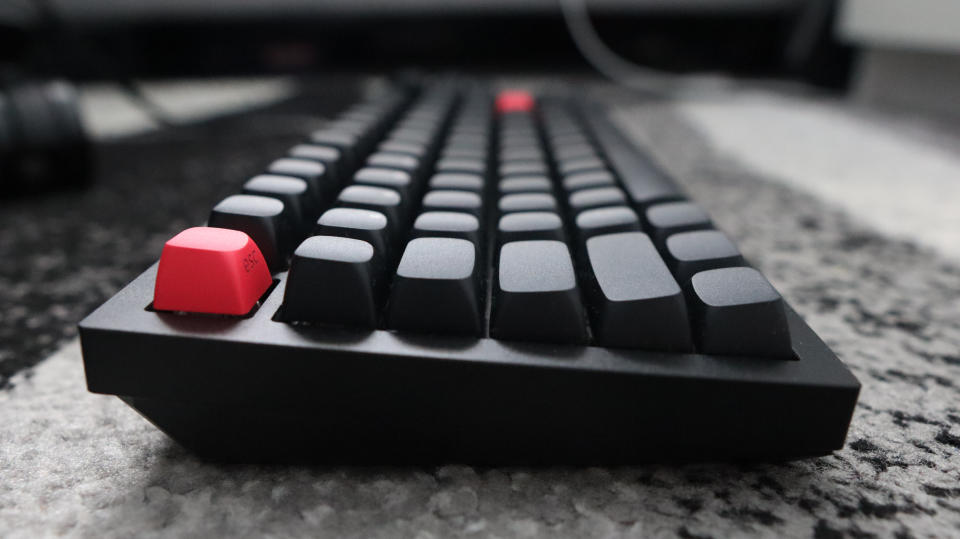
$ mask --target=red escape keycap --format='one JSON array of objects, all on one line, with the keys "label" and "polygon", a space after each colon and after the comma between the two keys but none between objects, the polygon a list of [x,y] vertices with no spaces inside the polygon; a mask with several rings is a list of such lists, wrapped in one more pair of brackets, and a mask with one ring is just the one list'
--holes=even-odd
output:
[{"label": "red escape keycap", "polygon": [[499,93],[496,100],[496,109],[498,113],[523,112],[528,112],[533,110],[534,106],[534,98],[529,92],[522,90],[504,90]]},{"label": "red escape keycap", "polygon": [[184,230],[165,243],[160,259],[155,286],[153,309],[157,310],[236,315],[247,314],[272,283],[272,278],[265,260],[259,248],[247,234],[236,230],[210,227],[195,227]]}]

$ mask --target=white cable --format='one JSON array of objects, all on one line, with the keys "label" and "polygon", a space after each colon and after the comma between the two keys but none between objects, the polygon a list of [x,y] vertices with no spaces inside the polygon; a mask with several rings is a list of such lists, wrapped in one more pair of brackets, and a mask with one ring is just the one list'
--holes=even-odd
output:
[{"label": "white cable", "polygon": [[[705,90],[717,90],[720,78],[708,76],[680,76],[641,66],[625,59],[609,48],[601,39],[590,19],[586,0],[558,0],[568,30],[577,48],[587,61],[601,74],[626,87],[649,94],[668,95],[699,93]],[[729,82],[724,81],[720,86],[727,86]]]}]

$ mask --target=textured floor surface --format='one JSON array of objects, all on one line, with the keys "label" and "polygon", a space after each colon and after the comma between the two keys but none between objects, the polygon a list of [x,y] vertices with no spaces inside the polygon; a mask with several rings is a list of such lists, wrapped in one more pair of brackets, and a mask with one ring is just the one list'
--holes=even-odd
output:
[{"label": "textured floor surface", "polygon": [[960,261],[960,213],[956,206],[960,198],[960,141],[957,130],[944,125],[934,129],[930,124],[903,117],[886,117],[854,109],[845,102],[802,101],[766,92],[745,91],[725,99],[684,102],[678,109],[707,135],[711,144],[724,154],[733,155],[745,165],[767,177],[815,194],[854,214],[871,227],[892,237],[909,239],[934,248]]},{"label": "textured floor surface", "polygon": [[[428,468],[360,468],[223,466],[201,462],[186,454],[117,399],[85,393],[78,348],[75,341],[35,368],[15,374],[0,397],[0,537],[29,537],[57,534],[84,536],[216,536],[443,537],[596,537],[863,536],[943,537],[960,535],[960,267],[948,259],[906,241],[890,240],[831,205],[764,176],[718,150],[673,107],[653,104],[620,108],[622,122],[636,139],[648,146],[714,217],[864,384],[846,447],[830,456],[791,463],[653,465],[608,469],[479,469],[460,465]],[[166,175],[174,185],[170,196],[155,192],[143,199],[134,185],[120,184],[101,203],[117,207],[62,233],[76,239],[75,251],[46,254],[47,277],[64,289],[58,317],[72,319],[151,261],[169,232],[195,221],[204,207],[230,187],[229,175],[241,176],[290,141],[274,132],[250,139],[248,149],[215,140],[236,126],[211,126],[195,141],[205,152],[192,151],[190,142],[135,145],[113,156],[112,174],[126,173],[150,181]],[[176,188],[194,191],[205,203],[186,208],[176,193]],[[136,216],[144,223],[119,240],[114,227]],[[62,277],[64,261],[82,263],[69,280]],[[21,332],[46,325],[42,321],[24,322]],[[37,260],[22,262],[24,270],[36,271]],[[69,222],[72,201],[64,198],[63,209]],[[37,353],[10,348],[10,355]],[[171,154],[186,160],[173,167]]]}]

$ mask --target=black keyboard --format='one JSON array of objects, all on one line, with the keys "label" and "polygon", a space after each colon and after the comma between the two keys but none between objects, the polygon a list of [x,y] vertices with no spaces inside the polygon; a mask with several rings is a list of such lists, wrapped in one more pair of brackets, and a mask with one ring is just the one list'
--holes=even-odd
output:
[{"label": "black keyboard", "polygon": [[206,226],[187,229],[166,243],[159,261],[79,324],[89,391],[117,395],[186,448],[205,456],[229,460],[358,462],[611,463],[658,459],[791,458],[825,454],[842,447],[860,387],[855,378],[696,203],[609,122],[602,104],[450,83],[429,83],[416,90],[395,90],[358,102],[248,180],[238,178],[237,193],[212,205]]}]

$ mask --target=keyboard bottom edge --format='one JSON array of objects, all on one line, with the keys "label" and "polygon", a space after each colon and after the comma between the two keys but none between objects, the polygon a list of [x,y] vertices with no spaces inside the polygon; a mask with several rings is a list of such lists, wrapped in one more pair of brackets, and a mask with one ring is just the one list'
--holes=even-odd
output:
[{"label": "keyboard bottom edge", "polygon": [[374,424],[366,417],[326,415],[318,410],[305,410],[295,413],[288,409],[242,409],[232,405],[185,403],[133,397],[119,397],[126,403],[191,453],[207,461],[241,463],[380,465],[431,465],[453,463],[480,465],[615,465],[722,461],[759,461],[780,462],[827,455],[842,447],[843,443],[816,436],[804,443],[761,432],[710,440],[708,432],[681,432],[662,422],[638,427],[636,432],[617,431],[603,438],[591,435],[577,437],[568,432],[556,433],[533,424],[523,435],[518,435],[522,426],[495,417],[485,424],[478,424],[475,418],[459,429],[424,421],[417,421],[386,412],[384,421]]}]

